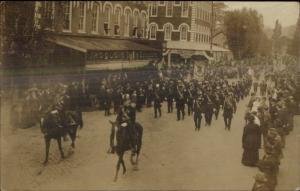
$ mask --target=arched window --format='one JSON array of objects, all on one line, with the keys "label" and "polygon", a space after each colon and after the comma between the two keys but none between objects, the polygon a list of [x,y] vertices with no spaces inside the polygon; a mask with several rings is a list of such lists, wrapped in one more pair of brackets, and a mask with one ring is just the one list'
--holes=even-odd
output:
[{"label": "arched window", "polygon": [[130,20],[131,13],[129,9],[125,10],[125,19],[124,26],[125,24],[124,28],[125,26],[124,35],[128,37],[129,36]]},{"label": "arched window", "polygon": [[72,11],[71,2],[64,2],[63,7],[63,13],[64,17],[62,18],[64,19],[63,22],[63,30],[66,31],[71,31],[71,25]]},{"label": "arched window", "polygon": [[92,32],[98,33],[98,29],[99,13],[99,5],[96,3],[94,3],[92,9]]},{"label": "arched window", "polygon": [[109,34],[110,21],[111,17],[111,10],[112,12],[111,6],[107,5],[104,7],[104,34],[107,35]]},{"label": "arched window", "polygon": [[172,32],[172,25],[170,24],[166,24],[164,27],[164,40],[171,40]]},{"label": "arched window", "polygon": [[133,36],[137,37],[138,31],[138,23],[139,15],[138,11],[136,11],[134,12],[133,25]]},{"label": "arched window", "polygon": [[114,35],[120,35],[120,31],[121,15],[121,8],[119,7],[118,6],[115,10],[115,16],[114,31]]},{"label": "arched window", "polygon": [[145,38],[145,34],[147,23],[147,18],[145,13],[142,13],[141,16],[141,34],[142,38]]},{"label": "arched window", "polygon": [[182,25],[180,28],[180,40],[183,41],[187,41],[188,30],[188,26],[186,25]]},{"label": "arched window", "polygon": [[156,40],[157,25],[153,24],[151,25],[150,26],[150,40]]}]

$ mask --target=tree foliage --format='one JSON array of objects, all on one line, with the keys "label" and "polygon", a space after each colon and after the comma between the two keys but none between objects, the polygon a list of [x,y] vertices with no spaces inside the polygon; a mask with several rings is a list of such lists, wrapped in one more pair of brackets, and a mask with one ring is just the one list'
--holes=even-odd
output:
[{"label": "tree foliage", "polygon": [[276,20],[275,26],[274,28],[272,37],[273,49],[274,54],[276,55],[281,52],[282,46],[281,41],[282,27],[278,20]]},{"label": "tree foliage", "polygon": [[[10,2],[6,2],[5,23],[5,27],[4,34],[5,38],[4,49],[5,56],[4,65],[7,67],[31,67],[40,65],[45,62],[45,51],[47,51],[47,47],[45,39],[47,34],[43,27],[44,23],[41,23],[41,26],[37,27],[35,24],[35,2],[32,1],[28,2],[24,1],[14,2]],[[44,11],[40,10],[42,12]]]},{"label": "tree foliage", "polygon": [[264,34],[263,29],[262,17],[256,10],[243,8],[242,10],[235,10],[226,12],[224,20],[225,30],[229,48],[232,52],[235,58],[239,59],[255,57],[257,55],[265,55],[271,53],[268,51],[270,43],[266,35]]},{"label": "tree foliage", "polygon": [[292,55],[293,56],[300,57],[300,51],[299,53],[300,49],[300,19],[299,17],[297,24],[296,30],[294,34],[293,38],[290,43],[288,47],[288,54]]}]

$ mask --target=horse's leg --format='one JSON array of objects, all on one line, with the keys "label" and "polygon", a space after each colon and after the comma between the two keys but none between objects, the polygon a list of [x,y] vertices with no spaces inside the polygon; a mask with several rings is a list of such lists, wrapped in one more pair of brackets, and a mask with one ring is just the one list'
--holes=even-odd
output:
[{"label": "horse's leg", "polygon": [[64,158],[64,155],[61,142],[61,137],[57,138],[57,141],[60,153],[61,153],[61,158]]},{"label": "horse's leg", "polygon": [[115,177],[114,180],[116,182],[118,177],[118,173],[120,168],[121,161],[123,160],[123,153],[122,153],[118,155],[119,157],[117,164]]},{"label": "horse's leg", "polygon": [[121,162],[123,169],[123,174],[127,173],[126,172],[126,168],[125,163],[123,159],[123,158],[122,156],[122,161]]},{"label": "horse's leg", "polygon": [[75,148],[75,142],[77,131],[77,127],[73,127],[75,128],[71,127],[74,129],[71,129],[69,133],[72,143],[71,144],[72,148]]},{"label": "horse's leg", "polygon": [[46,138],[45,136],[45,141],[46,151],[46,155],[45,160],[43,164],[46,165],[48,161],[48,157],[49,153],[50,143],[51,139],[50,138]]},{"label": "horse's leg", "polygon": [[135,163],[133,159],[135,155],[135,154],[136,153],[132,152],[130,157],[130,161],[133,166]]}]

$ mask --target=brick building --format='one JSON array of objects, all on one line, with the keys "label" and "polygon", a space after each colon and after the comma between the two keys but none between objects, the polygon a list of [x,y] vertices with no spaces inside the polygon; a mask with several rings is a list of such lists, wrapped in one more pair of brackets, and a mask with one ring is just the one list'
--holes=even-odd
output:
[{"label": "brick building", "polygon": [[[47,42],[47,61],[49,65],[73,65],[84,66],[88,69],[109,69],[132,68],[146,65],[159,57],[162,51],[153,43],[147,41],[148,7],[147,2],[139,1],[34,1],[30,1],[26,4],[33,4],[33,9],[29,10],[33,16],[32,28],[39,31],[44,31]],[[11,4],[13,9],[23,4],[19,3]],[[13,19],[9,19],[13,22],[18,23]],[[10,27],[5,24],[6,29]],[[15,18],[11,14],[9,17]]]},{"label": "brick building", "polygon": [[[156,40],[162,43],[165,50],[164,51],[165,61],[168,63],[169,67],[171,63],[182,62],[186,63],[189,62],[199,60],[199,58],[214,59],[211,57],[221,53],[229,52],[227,49],[213,45],[211,46],[212,5],[211,2],[202,1],[152,1],[149,5],[149,40]],[[213,54],[209,55],[212,50]]]}]

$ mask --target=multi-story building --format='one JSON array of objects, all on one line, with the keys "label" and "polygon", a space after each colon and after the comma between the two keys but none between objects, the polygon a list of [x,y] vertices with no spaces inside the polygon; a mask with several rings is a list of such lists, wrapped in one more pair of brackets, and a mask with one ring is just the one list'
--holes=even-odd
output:
[{"label": "multi-story building", "polygon": [[2,52],[4,45],[4,27],[5,19],[4,21],[5,17],[4,18],[5,10],[5,5],[3,1],[1,1],[0,4],[0,65],[2,65],[3,52]]},{"label": "multi-story building", "polygon": [[209,55],[211,51],[215,53],[220,52],[228,52],[228,50],[221,47],[218,47],[212,44],[211,40],[212,6],[211,2],[203,1],[204,2],[196,1],[152,1],[149,5],[149,40],[156,40],[162,42],[165,50],[165,59],[169,64],[177,62],[189,62],[196,59],[196,57],[204,57],[208,59],[212,59]]},{"label": "multi-story building", "polygon": [[[135,67],[146,64],[159,57],[161,51],[151,46],[147,46],[147,25],[148,21],[147,2],[139,1],[44,1],[36,1],[34,4],[34,28],[40,31],[46,31],[46,38],[49,43],[48,51],[48,62],[52,65],[84,65],[88,68],[95,69],[105,69],[129,67]],[[14,6],[18,6],[17,2]]]}]

